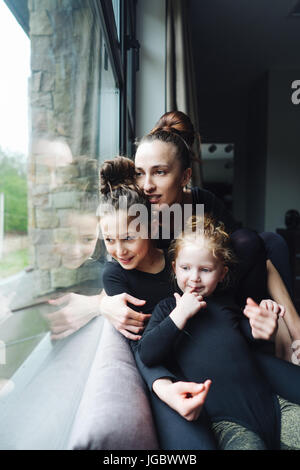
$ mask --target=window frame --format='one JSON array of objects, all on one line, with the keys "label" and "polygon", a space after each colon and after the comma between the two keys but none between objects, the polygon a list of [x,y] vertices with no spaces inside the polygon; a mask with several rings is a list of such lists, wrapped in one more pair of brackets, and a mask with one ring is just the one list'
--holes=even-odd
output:
[{"label": "window frame", "polygon": [[[119,148],[119,152],[132,157],[134,152],[135,132],[136,127],[135,124],[136,116],[135,105],[136,73],[138,69],[138,64],[139,44],[136,38],[136,6],[137,0],[120,0],[120,38],[119,40],[112,0],[93,0],[95,12],[98,16],[103,32],[109,58],[112,68],[117,86],[120,92]],[[130,85],[130,97],[127,92],[128,88],[129,63],[128,54],[130,50],[133,50],[133,59],[131,63],[130,75],[132,78]]]}]

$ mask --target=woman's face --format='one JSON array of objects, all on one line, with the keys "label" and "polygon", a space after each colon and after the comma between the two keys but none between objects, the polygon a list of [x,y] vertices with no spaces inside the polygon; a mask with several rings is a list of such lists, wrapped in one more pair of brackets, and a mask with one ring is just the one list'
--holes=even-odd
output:
[{"label": "woman's face", "polygon": [[102,217],[100,221],[100,227],[107,251],[114,259],[120,263],[123,268],[127,270],[136,269],[144,270],[143,269],[148,260],[147,258],[150,248],[150,242],[148,238],[144,238],[147,233],[142,233],[139,235],[136,230],[130,228],[130,224],[128,218],[127,213],[123,211],[118,211],[113,214],[108,214]]},{"label": "woman's face", "polygon": [[171,143],[167,143],[156,140],[152,142],[144,142],[138,147],[135,158],[135,164],[137,172],[137,182],[149,199],[150,203],[158,207],[163,204],[171,205],[174,203],[182,203],[183,189],[190,179],[191,173],[191,169],[187,169],[183,173],[180,161],[176,154],[176,147]]}]

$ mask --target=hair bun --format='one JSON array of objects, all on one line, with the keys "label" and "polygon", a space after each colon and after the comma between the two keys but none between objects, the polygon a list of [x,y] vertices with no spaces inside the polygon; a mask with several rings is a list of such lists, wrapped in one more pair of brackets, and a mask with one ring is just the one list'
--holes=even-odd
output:
[{"label": "hair bun", "polygon": [[106,160],[101,167],[100,172],[100,193],[104,195],[111,192],[113,190],[124,185],[129,186],[135,184],[136,174],[134,162],[128,158],[119,156],[111,160]]},{"label": "hair bun", "polygon": [[195,130],[193,125],[189,117],[184,113],[180,111],[172,111],[166,113],[161,117],[152,130],[151,133],[152,134],[159,131],[172,132],[177,134],[182,137],[189,147],[192,147],[195,139]]}]

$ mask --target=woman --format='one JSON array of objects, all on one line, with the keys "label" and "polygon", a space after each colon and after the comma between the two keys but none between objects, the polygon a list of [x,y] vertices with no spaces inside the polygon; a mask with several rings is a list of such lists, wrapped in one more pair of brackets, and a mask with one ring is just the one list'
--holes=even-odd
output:
[{"label": "woman", "polygon": [[[280,346],[284,352],[280,355],[290,360],[291,353],[289,346],[291,342],[300,338],[300,320],[289,295],[291,291],[291,277],[289,268],[287,247],[284,241],[279,235],[271,233],[260,234],[260,239],[248,230],[244,239],[245,232],[236,230],[239,225],[225,208],[223,204],[210,192],[196,188],[189,190],[184,189],[191,177],[190,159],[192,154],[190,150],[196,135],[193,126],[188,116],[180,112],[170,112],[162,116],[153,130],[141,140],[137,149],[135,161],[138,173],[138,183],[148,197],[151,203],[160,208],[164,204],[170,206],[174,203],[187,204],[203,203],[216,218],[224,222],[228,231],[234,234],[232,238],[237,239],[238,249],[238,254],[243,261],[243,269],[240,273],[240,279],[247,277],[248,285],[256,291],[265,281],[259,283],[256,274],[267,276],[269,293],[275,301],[286,306],[287,310],[285,321],[281,321],[279,329],[281,341]],[[134,299],[123,296],[107,299],[103,291],[100,296],[89,297],[86,301],[75,294],[69,295],[69,304],[52,317],[51,329],[53,339],[60,339],[69,335],[85,324],[85,313],[89,322],[91,310],[94,315],[104,314],[119,331],[129,339],[138,340],[147,318],[131,309],[126,305],[129,301],[137,306],[143,305],[143,301],[139,299]],[[265,247],[267,255],[267,273],[259,268],[257,263],[262,263],[262,253]],[[259,257],[253,257],[253,253],[258,253]],[[164,241],[164,245],[168,245],[169,241]],[[261,239],[264,243],[264,247],[260,244]],[[263,298],[262,292],[257,293]],[[252,256],[247,256],[251,250]],[[253,243],[249,251],[249,245]]]},{"label": "woman", "polygon": [[[287,289],[291,292],[291,279],[288,261],[288,254],[286,245],[282,238],[276,234],[270,233],[263,233],[259,239],[253,232],[245,230],[237,230],[238,225],[224,206],[212,193],[196,188],[185,191],[183,185],[191,176],[189,157],[189,150],[193,144],[195,137],[195,133],[191,120],[182,112],[171,112],[163,115],[153,130],[142,139],[137,149],[135,160],[138,176],[138,183],[153,204],[160,206],[165,203],[170,207],[173,203],[188,204],[204,203],[205,212],[211,212],[217,220],[223,220],[228,231],[232,234],[231,239],[239,257],[243,262],[238,289],[243,288],[239,295],[240,302],[245,297],[246,293],[260,299],[264,297],[264,284],[266,276],[268,280],[268,289],[272,297],[279,303],[286,305],[287,309],[285,320],[280,322],[280,330],[278,346],[278,351],[284,349],[280,356],[285,358],[291,355],[290,345],[291,341],[300,338],[300,320],[288,293]],[[267,273],[264,269],[262,253],[263,249],[259,240],[263,240],[267,258]],[[287,290],[281,280],[274,266],[278,269],[286,284]],[[263,285],[262,291],[258,288]]]}]

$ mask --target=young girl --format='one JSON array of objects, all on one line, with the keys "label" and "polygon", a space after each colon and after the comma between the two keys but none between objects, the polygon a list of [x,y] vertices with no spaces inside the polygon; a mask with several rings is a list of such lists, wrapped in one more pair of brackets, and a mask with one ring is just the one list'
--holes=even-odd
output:
[{"label": "young girl", "polygon": [[[290,403],[274,394],[257,366],[249,344],[262,340],[261,327],[268,318],[276,322],[278,314],[283,315],[284,309],[274,302],[262,301],[260,308],[249,299],[244,311],[249,320],[240,321],[240,314],[229,293],[221,288],[227,278],[232,257],[228,242],[229,238],[223,224],[215,225],[212,219],[205,217],[202,234],[198,229],[200,220],[193,217],[190,226],[172,245],[173,267],[182,296],[178,294],[163,300],[156,307],[138,347],[141,358],[147,366],[153,366],[172,359],[178,366],[187,380],[204,383],[202,394],[205,401],[205,408],[212,421],[212,428],[217,438],[219,447],[226,450],[291,448],[300,450],[300,406]],[[258,309],[262,312],[258,322],[256,315]]]},{"label": "young girl", "polygon": [[[153,218],[151,218],[151,206],[144,194],[135,184],[135,167],[132,161],[124,157],[118,157],[104,163],[100,171],[100,227],[107,251],[114,261],[106,263],[103,273],[103,282],[105,290],[109,295],[116,295],[122,293],[126,293],[134,296],[138,294],[143,301],[143,305],[139,307],[148,319],[156,303],[164,297],[166,292],[171,293],[170,275],[171,269],[166,261],[164,252],[156,247],[155,240],[150,238],[150,229],[153,234]],[[137,228],[134,222],[139,214],[128,215],[135,206],[138,210],[142,205],[146,210],[147,217]],[[138,324],[138,312],[136,319],[132,319],[131,325]],[[139,333],[143,328],[137,326],[135,332]],[[126,200],[126,207],[121,204]]]}]

